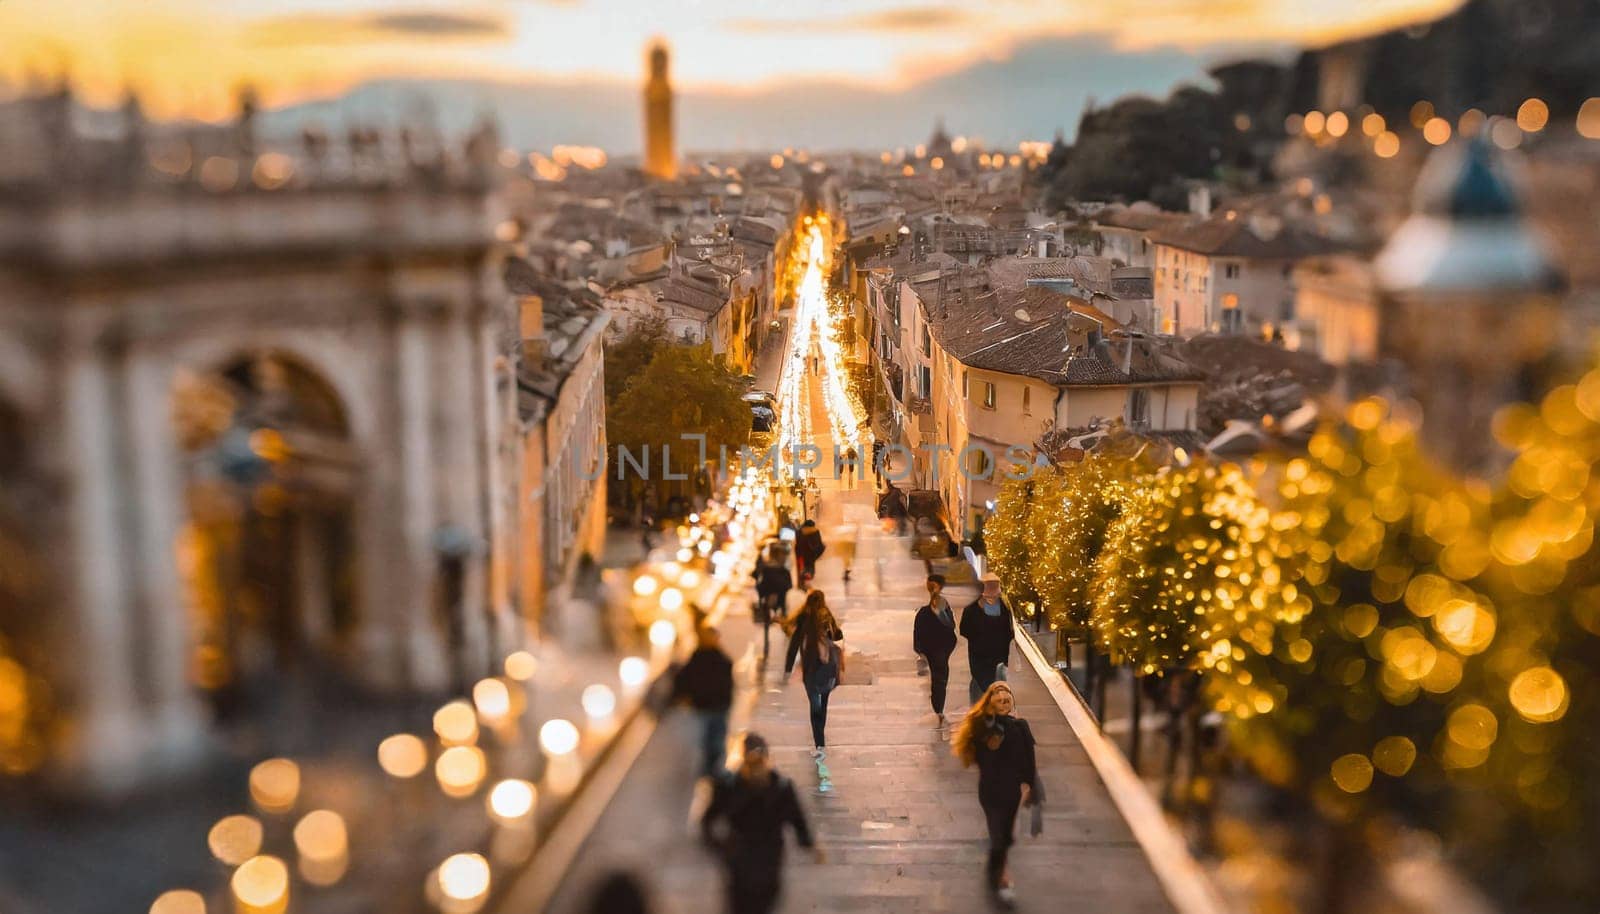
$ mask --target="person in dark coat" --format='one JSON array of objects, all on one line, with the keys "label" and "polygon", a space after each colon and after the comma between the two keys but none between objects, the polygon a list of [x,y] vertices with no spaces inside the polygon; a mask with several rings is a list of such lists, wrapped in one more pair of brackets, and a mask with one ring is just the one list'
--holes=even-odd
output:
[{"label": "person in dark coat", "polygon": [[705,626],[700,629],[697,647],[674,676],[672,698],[687,702],[695,717],[702,751],[702,776],[715,777],[724,770],[729,713],[734,689],[733,662],[721,648],[719,632],[713,627]]},{"label": "person in dark coat", "polygon": [[930,676],[930,697],[933,710],[937,716],[937,725],[940,730],[946,725],[945,701],[949,672],[949,659],[957,644],[956,621],[949,603],[941,594],[946,580],[939,574],[930,574],[926,580],[930,600],[916,611],[913,629],[913,649],[926,661]]},{"label": "person in dark coat", "polygon": [[762,627],[763,640],[762,659],[769,657],[770,624],[776,619],[781,621],[786,614],[785,600],[788,592],[794,588],[794,581],[785,563],[773,555],[773,550],[769,548],[753,571],[757,600],[754,609],[754,621]]},{"label": "person in dark coat", "polygon": [[1012,614],[1001,597],[998,577],[987,573],[983,578],[983,590],[979,597],[964,609],[959,623],[959,634],[967,640],[970,675],[969,700],[975,704],[997,677],[997,668],[1008,664],[1010,648],[1013,639]]},{"label": "person in dark coat", "polygon": [[838,684],[844,667],[841,649],[837,643],[843,639],[842,629],[826,604],[824,593],[819,590],[812,590],[790,624],[792,635],[786,654],[785,679],[791,674],[797,656],[800,661],[802,680],[809,702],[811,727],[814,741],[813,757],[819,761],[826,757],[825,731],[829,697]]},{"label": "person in dark coat", "polygon": [[797,537],[794,552],[796,559],[796,573],[803,577],[809,572],[814,574],[815,563],[826,550],[820,532],[814,520],[807,519],[802,525]]},{"label": "person in dark coat", "polygon": [[990,838],[986,875],[989,887],[999,901],[1009,906],[1014,903],[1011,882],[1006,866],[1008,852],[1014,841],[1015,819],[1021,804],[1032,805],[1041,800],[1035,753],[1035,740],[1026,721],[1014,716],[1015,698],[1007,682],[993,683],[968,712],[952,739],[952,749],[965,766],[976,764],[979,770],[978,800],[984,813]]},{"label": "person in dark coat", "polygon": [[722,859],[727,871],[727,896],[729,914],[771,914],[781,893],[785,826],[791,827],[800,846],[813,849],[818,863],[826,861],[822,849],[816,846],[792,781],[772,769],[767,741],[752,732],[744,738],[743,760],[738,770],[718,777],[701,823],[702,838]]}]

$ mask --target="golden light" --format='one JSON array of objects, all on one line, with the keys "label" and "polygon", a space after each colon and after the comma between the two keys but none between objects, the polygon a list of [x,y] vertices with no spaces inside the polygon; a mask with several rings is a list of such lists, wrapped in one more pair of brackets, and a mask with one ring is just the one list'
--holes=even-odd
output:
[{"label": "golden light", "polygon": [[1584,102],[1580,108],[1576,117],[1575,127],[1580,136],[1590,139],[1600,139],[1600,97],[1591,97]]},{"label": "golden light", "polygon": [[473,701],[479,716],[485,724],[493,725],[505,719],[509,713],[511,704],[509,690],[503,681],[493,678],[486,678],[476,683],[473,689]]},{"label": "golden light", "polygon": [[1478,604],[1458,599],[1446,601],[1434,617],[1433,624],[1442,637],[1461,653],[1467,655],[1479,653],[1488,647],[1495,634],[1496,624],[1494,616]]},{"label": "golden light", "polygon": [[474,746],[456,746],[444,750],[435,763],[435,777],[442,791],[450,798],[463,798],[473,794],[486,776],[487,770],[486,760],[482,751]]},{"label": "golden light", "polygon": [[539,738],[541,748],[550,756],[564,756],[575,751],[579,746],[580,735],[576,726],[565,719],[552,719],[541,726]]},{"label": "golden light", "polygon": [[1363,792],[1372,784],[1374,768],[1371,761],[1365,756],[1358,753],[1350,753],[1340,757],[1331,764],[1330,773],[1335,784],[1343,791],[1354,794]]},{"label": "golden light", "polygon": [[477,904],[487,895],[490,885],[490,866],[482,854],[464,853],[450,856],[439,867],[437,877],[442,896],[446,903],[445,910],[452,913],[476,910]]},{"label": "golden light", "polygon": [[659,604],[662,609],[669,612],[675,612],[683,606],[684,600],[683,593],[675,587],[670,587],[663,590],[659,598]]},{"label": "golden light", "polygon": [[1303,126],[1306,133],[1313,136],[1323,133],[1327,125],[1327,117],[1321,111],[1311,110],[1304,117]]},{"label": "golden light", "polygon": [[1020,167],[1022,160],[1020,156],[1015,154],[1009,155],[1008,163],[1012,168]]},{"label": "golden light", "polygon": [[1371,137],[1376,137],[1385,132],[1387,124],[1384,117],[1380,114],[1374,112],[1366,115],[1362,120],[1361,125],[1364,135]]},{"label": "golden light", "polygon": [[935,156],[930,161],[930,167],[935,170],[942,170],[945,164],[943,157]]},{"label": "golden light", "polygon": [[641,688],[647,680],[649,675],[649,664],[645,659],[635,656],[623,658],[619,663],[618,672],[619,679],[625,689],[631,692]]},{"label": "golden light", "polygon": [[1458,120],[1457,132],[1463,137],[1471,137],[1476,135],[1483,127],[1487,119],[1485,114],[1481,109],[1471,108],[1464,112]]},{"label": "golden light", "polygon": [[889,164],[892,160],[892,154],[888,151],[884,151],[880,157],[880,161],[884,164]]},{"label": "golden light", "polygon": [[507,656],[504,665],[506,675],[514,681],[525,682],[532,678],[537,670],[537,662],[533,655],[526,651],[517,651]]},{"label": "golden light", "polygon": [[264,190],[273,190],[283,187],[294,175],[294,161],[286,154],[279,152],[268,152],[261,155],[256,161],[252,169],[252,179],[256,186]]},{"label": "golden light", "polygon": [[914,156],[919,159],[926,157],[927,153],[926,144],[919,144],[914,147]]},{"label": "golden light", "polygon": [[533,784],[525,780],[517,779],[505,779],[496,784],[489,793],[487,800],[488,812],[492,819],[503,825],[514,825],[523,823],[530,818],[535,807],[537,798],[537,791]]},{"label": "golden light", "polygon": [[1498,721],[1492,711],[1480,704],[1468,704],[1456,709],[1449,717],[1447,724],[1447,733],[1450,741],[1466,749],[1476,751],[1487,750],[1496,740],[1498,733]]},{"label": "golden light", "polygon": [[[700,585],[701,581],[701,577],[700,573],[692,569],[685,571],[680,577],[678,583],[681,588],[691,590]],[[701,544],[701,552],[709,552],[710,543],[704,540]]]},{"label": "golden light", "polygon": [[784,162],[784,157],[779,154],[774,154],[770,157],[769,162],[770,166],[775,170],[783,168]]},{"label": "golden light", "polygon": [[1433,117],[1422,127],[1424,139],[1430,144],[1436,146],[1442,145],[1450,139],[1452,131],[1450,123],[1441,117]]},{"label": "golden light", "polygon": [[282,914],[287,908],[289,897],[289,874],[287,866],[281,859],[268,855],[254,857],[242,864],[233,874],[230,884],[237,914]]},{"label": "golden light", "polygon": [[581,704],[591,721],[597,722],[608,719],[614,714],[616,707],[616,697],[610,688],[602,684],[593,684],[584,689],[581,698]]},{"label": "golden light", "polygon": [[1375,766],[1385,774],[1395,777],[1401,777],[1409,771],[1415,760],[1417,753],[1416,747],[1410,739],[1400,736],[1389,736],[1379,741],[1375,747],[1372,756]]},{"label": "golden light", "polygon": [[902,166],[901,173],[905,176],[910,176],[914,175],[915,171],[914,167],[909,163]]},{"label": "golden light", "polygon": [[655,593],[659,587],[659,582],[657,578],[648,574],[644,574],[635,579],[632,586],[633,592],[638,596],[643,597],[647,597]]},{"label": "golden light", "polygon": [[293,838],[299,857],[299,870],[302,877],[312,885],[329,886],[340,880],[348,869],[349,861],[348,832],[343,818],[334,811],[324,809],[310,812],[299,821],[293,830]]},{"label": "golden light", "polygon": [[1547,104],[1539,98],[1529,98],[1520,105],[1516,114],[1516,126],[1525,132],[1534,133],[1543,130],[1548,123],[1549,111]]},{"label": "golden light", "polygon": [[203,896],[193,890],[174,890],[165,892],[156,898],[149,909],[149,914],[205,914],[206,908]]},{"label": "golden light", "polygon": [[298,765],[289,759],[276,758],[261,762],[252,769],[249,779],[249,785],[252,798],[263,811],[274,813],[288,812],[297,800],[300,787],[300,771]]},{"label": "golden light", "polygon": [[1509,698],[1514,709],[1526,720],[1536,723],[1546,723],[1558,720],[1566,713],[1569,701],[1569,694],[1564,678],[1547,665],[1524,670],[1513,679],[1509,689]]},{"label": "golden light", "polygon": [[237,184],[239,172],[239,164],[235,159],[219,156],[210,156],[201,163],[199,175],[200,184],[205,190],[216,193],[232,190]]},{"label": "golden light", "polygon": [[672,622],[663,619],[653,622],[648,631],[648,636],[651,644],[657,648],[669,648],[677,639],[677,628]]},{"label": "golden light", "polygon": [[1349,129],[1349,117],[1342,111],[1336,111],[1327,116],[1325,127],[1327,134],[1335,138],[1343,137]]},{"label": "golden light", "polygon": [[514,220],[501,220],[495,227],[494,231],[495,239],[503,243],[515,242],[522,233],[519,224]]},{"label": "golden light", "polygon": [[1425,100],[1415,103],[1410,110],[1409,117],[1412,126],[1421,130],[1435,115],[1435,109],[1431,102]]},{"label": "golden light", "polygon": [[380,742],[377,753],[380,767],[390,776],[401,779],[407,779],[420,775],[427,765],[428,755],[427,747],[421,739],[411,734],[394,734]]},{"label": "golden light", "polygon": [[1398,135],[1391,131],[1385,130],[1376,137],[1374,144],[1374,152],[1381,158],[1392,158],[1399,152],[1400,142]]},{"label": "golden light", "polygon": [[473,706],[464,700],[457,700],[446,704],[437,710],[433,717],[433,728],[442,745],[447,747],[470,745],[476,742],[478,733],[477,717]]},{"label": "golden light", "polygon": [[1304,116],[1298,113],[1292,113],[1285,118],[1284,127],[1286,133],[1290,136],[1296,136],[1303,132],[1304,128]]},{"label": "golden light", "polygon": [[219,820],[209,831],[207,841],[211,853],[217,860],[229,866],[238,866],[260,853],[264,829],[257,819],[247,815],[231,815]]}]

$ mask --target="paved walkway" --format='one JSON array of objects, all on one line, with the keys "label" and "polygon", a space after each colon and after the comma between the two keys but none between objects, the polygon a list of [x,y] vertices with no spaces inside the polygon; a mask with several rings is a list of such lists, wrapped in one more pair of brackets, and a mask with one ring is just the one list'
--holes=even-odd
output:
[{"label": "paved walkway", "polygon": [[[818,579],[845,631],[847,647],[874,671],[871,684],[841,686],[831,697],[828,742],[834,792],[817,793],[805,694],[797,676],[782,684],[780,661],[764,680],[750,648],[749,621],[733,619],[723,630],[732,653],[741,654],[742,700],[751,727],[769,737],[778,769],[796,781],[829,861],[819,867],[803,854],[791,854],[783,912],[972,912],[987,909],[981,871],[988,839],[976,797],[976,775],[951,756],[947,734],[934,729],[925,678],[917,678],[910,642],[912,616],[925,595],[923,562],[910,557],[907,540],[883,533],[873,515],[870,482],[847,492],[832,480],[824,484],[820,524],[825,532],[841,522],[857,524],[860,535],[854,574],[846,586],[838,558],[826,554],[819,564]],[[1101,914],[1152,914],[1171,910],[1144,856],[1043,685],[1014,649],[1011,670],[1021,716],[1028,718],[1038,740],[1039,762],[1048,799],[1041,838],[1020,837],[1011,857],[1022,912],[1080,911]],[[720,875],[697,844],[690,816],[695,752],[687,718],[677,714],[666,719],[607,809],[550,909],[555,914],[583,914],[586,893],[601,873],[614,868],[630,869],[651,884],[657,914],[709,914],[721,910]],[[953,721],[966,707],[968,675],[963,644],[953,656],[948,713]],[[812,381],[813,428],[825,452],[832,452]],[[958,610],[973,597],[972,589],[954,588],[949,597]]]}]

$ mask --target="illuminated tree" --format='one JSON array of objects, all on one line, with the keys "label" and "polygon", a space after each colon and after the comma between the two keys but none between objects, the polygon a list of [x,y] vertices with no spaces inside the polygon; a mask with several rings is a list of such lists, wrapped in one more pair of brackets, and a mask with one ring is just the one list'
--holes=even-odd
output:
[{"label": "illuminated tree", "polygon": [[1266,611],[1280,574],[1270,541],[1269,513],[1236,465],[1198,464],[1184,468],[1169,468],[1133,478],[1119,518],[1109,527],[1103,548],[1096,561],[1090,591],[1093,605],[1090,620],[1097,643],[1116,662],[1130,664],[1139,676],[1190,666],[1257,614]]},{"label": "illuminated tree", "polygon": [[1311,797],[1323,812],[1342,822],[1372,806],[1426,821],[1449,763],[1431,754],[1436,739],[1457,709],[1453,698],[1468,658],[1485,650],[1494,631],[1493,601],[1465,584],[1485,570],[1491,558],[1484,526],[1488,505],[1484,490],[1455,483],[1420,456],[1412,428],[1390,416],[1382,401],[1366,400],[1351,408],[1347,422],[1322,429],[1309,443],[1308,456],[1284,464],[1277,486],[1282,507],[1273,520],[1283,555],[1298,560],[1299,579],[1282,584],[1279,605],[1296,609],[1260,616],[1206,653],[1207,696],[1232,721],[1236,746],[1268,781]]},{"label": "illuminated tree", "polygon": [[1102,551],[1110,527],[1121,514],[1131,472],[1128,460],[1091,456],[1075,463],[1068,463],[1036,476],[1034,488],[1034,508],[1028,519],[1027,534],[1032,562],[1031,580],[1053,629],[1072,631],[1083,629],[1089,622],[1091,599],[1090,586],[1093,579],[1095,563]]},{"label": "illuminated tree", "polygon": [[1009,479],[1002,477],[994,511],[984,524],[983,535],[989,566],[1000,579],[1002,588],[1013,604],[1013,610],[1023,617],[1031,615],[1038,603],[1038,594],[1033,583],[1033,562],[1032,547],[1029,541],[1029,517],[1033,510],[1035,488],[1049,471],[1039,471],[1031,479]]},{"label": "illuminated tree", "polygon": [[1595,547],[1596,481],[1600,479],[1600,370],[1593,370],[1577,384],[1554,388],[1538,406],[1510,407],[1497,419],[1497,437],[1516,453],[1497,498],[1487,541],[1493,561],[1480,583],[1494,594],[1497,607],[1487,648],[1469,659],[1453,712],[1435,747],[1454,784],[1448,837],[1511,910],[1592,911],[1600,907],[1600,882],[1594,878],[1593,854],[1600,841],[1600,548]]}]

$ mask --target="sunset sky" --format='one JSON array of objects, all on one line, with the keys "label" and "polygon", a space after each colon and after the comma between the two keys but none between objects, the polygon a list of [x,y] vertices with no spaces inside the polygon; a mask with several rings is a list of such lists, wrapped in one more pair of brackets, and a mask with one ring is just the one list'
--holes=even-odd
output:
[{"label": "sunset sky", "polygon": [[389,4],[351,0],[0,0],[0,75],[13,84],[30,72],[69,72],[94,101],[110,101],[128,82],[137,86],[156,115],[215,116],[241,81],[256,83],[270,105],[338,92],[362,80],[382,76],[460,76],[533,81],[636,81],[641,70],[643,45],[653,36],[667,37],[675,49],[674,78],[685,88],[732,90],[805,80],[851,81],[891,90],[986,59],[1003,59],[1020,41],[1100,32],[1111,49],[1136,50],[1168,45],[1195,52],[1218,44],[1317,43],[1446,12],[1459,0],[890,0],[812,0],[802,3],[761,0],[466,0]]}]

